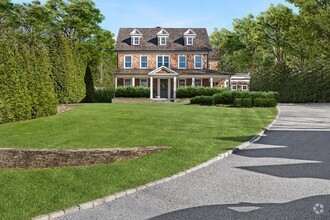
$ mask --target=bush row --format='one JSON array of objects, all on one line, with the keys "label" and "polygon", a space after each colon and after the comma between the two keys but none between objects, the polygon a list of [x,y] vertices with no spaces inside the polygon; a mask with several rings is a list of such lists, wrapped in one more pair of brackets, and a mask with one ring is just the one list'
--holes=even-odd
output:
[{"label": "bush row", "polygon": [[140,98],[144,97],[146,98],[150,97],[150,88],[146,87],[136,87],[129,86],[125,87],[118,87],[115,92],[115,97],[121,97]]},{"label": "bush row", "polygon": [[199,86],[201,87],[186,86],[188,87],[179,87],[176,92],[177,99],[178,98],[192,98],[198,96],[212,96],[215,94],[216,94],[220,93],[224,91],[228,91],[228,89],[226,88],[212,87],[214,88],[209,87],[205,87]]},{"label": "bush row", "polygon": [[114,95],[114,90],[112,89],[98,89],[100,90],[95,90],[95,93],[94,91],[92,98],[93,96],[93,102],[98,103],[111,103],[112,101],[112,99]]},{"label": "bush row", "polygon": [[228,91],[224,91],[224,92],[216,94],[212,96],[197,96],[190,99],[190,104],[209,105],[229,105],[237,107],[276,107],[278,98],[278,93],[274,92],[250,92]]}]

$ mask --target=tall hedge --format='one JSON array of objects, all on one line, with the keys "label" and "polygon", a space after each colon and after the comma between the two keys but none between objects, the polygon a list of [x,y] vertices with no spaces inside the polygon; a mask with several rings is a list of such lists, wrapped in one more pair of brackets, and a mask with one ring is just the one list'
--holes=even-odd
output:
[{"label": "tall hedge", "polygon": [[71,47],[73,43],[69,40],[61,36],[56,36],[53,40],[50,50],[52,65],[52,77],[54,81],[55,85],[55,91],[57,95],[58,99],[60,103],[77,103],[81,101],[85,97],[86,93],[86,89],[84,79],[87,64],[84,63],[83,59],[76,48]]},{"label": "tall hedge", "polygon": [[20,43],[12,39],[10,40],[4,36],[0,36],[0,104],[0,123],[2,123],[23,120],[56,114],[56,109],[57,101],[51,77],[51,65],[48,56],[47,50],[42,43],[29,45]]}]

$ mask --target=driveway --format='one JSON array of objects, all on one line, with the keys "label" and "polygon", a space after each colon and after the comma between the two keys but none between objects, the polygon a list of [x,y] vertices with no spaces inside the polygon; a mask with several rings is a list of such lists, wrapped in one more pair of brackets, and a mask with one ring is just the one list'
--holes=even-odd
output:
[{"label": "driveway", "polygon": [[296,104],[294,105],[279,105],[281,112],[279,119],[274,125],[257,143],[253,143],[247,148],[209,166],[162,184],[154,186],[103,205],[62,217],[62,219],[158,219],[330,219],[330,104]]}]

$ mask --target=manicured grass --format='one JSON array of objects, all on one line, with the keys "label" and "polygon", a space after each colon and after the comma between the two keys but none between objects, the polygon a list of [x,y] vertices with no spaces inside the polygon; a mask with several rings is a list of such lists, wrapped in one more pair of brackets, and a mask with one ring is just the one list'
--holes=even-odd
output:
[{"label": "manicured grass", "polygon": [[276,108],[253,108],[249,109],[209,107],[173,104],[92,104],[56,116],[16,123],[0,125],[0,147],[33,148],[90,148],[113,147],[154,146],[171,146],[171,149],[133,160],[111,164],[86,167],[50,169],[11,170],[5,169],[0,170],[0,219],[28,219],[34,216],[64,208],[149,182],[176,173],[205,161],[247,140],[258,132],[273,120],[276,114]]}]

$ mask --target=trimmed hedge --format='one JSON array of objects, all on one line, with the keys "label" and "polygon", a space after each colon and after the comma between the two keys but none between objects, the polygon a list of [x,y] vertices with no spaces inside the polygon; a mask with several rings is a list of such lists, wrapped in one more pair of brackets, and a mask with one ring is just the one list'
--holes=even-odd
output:
[{"label": "trimmed hedge", "polygon": [[277,102],[275,98],[255,98],[254,101],[254,103],[253,103],[255,107],[275,107],[277,104]]},{"label": "trimmed hedge", "polygon": [[211,96],[197,96],[190,99],[190,104],[206,105],[211,106],[213,103],[213,97]]},{"label": "trimmed hedge", "polygon": [[208,87],[199,86],[201,87],[186,86],[188,87],[179,87],[176,92],[177,99],[178,98],[192,98],[198,96],[212,96],[215,94],[221,93],[224,91],[228,91],[228,89],[227,88],[223,88],[213,87],[214,88]]},{"label": "trimmed hedge", "polygon": [[115,91],[115,97],[130,98],[140,98],[144,97],[146,98],[150,97],[150,88],[146,87],[136,87],[129,86],[125,87],[118,87]]},{"label": "trimmed hedge", "polygon": [[93,102],[98,103],[111,103],[112,101],[112,99],[114,95],[114,90],[112,89],[100,89],[95,91],[92,97],[93,97]]},{"label": "trimmed hedge", "polygon": [[[240,102],[243,107],[247,107],[249,106],[244,106],[243,101],[242,101],[237,100],[235,103],[235,99],[238,98],[247,99],[247,100],[251,99],[252,103],[252,106],[254,106],[253,101],[257,98],[270,99],[274,99],[276,104],[279,97],[278,93],[276,92],[250,92],[232,91],[226,91],[221,93],[213,95],[213,104],[215,105],[219,104],[226,105],[234,105],[232,106],[241,105],[239,104]],[[251,105],[247,103],[246,103],[246,105]],[[250,102],[248,101],[247,101],[245,102]]]}]

